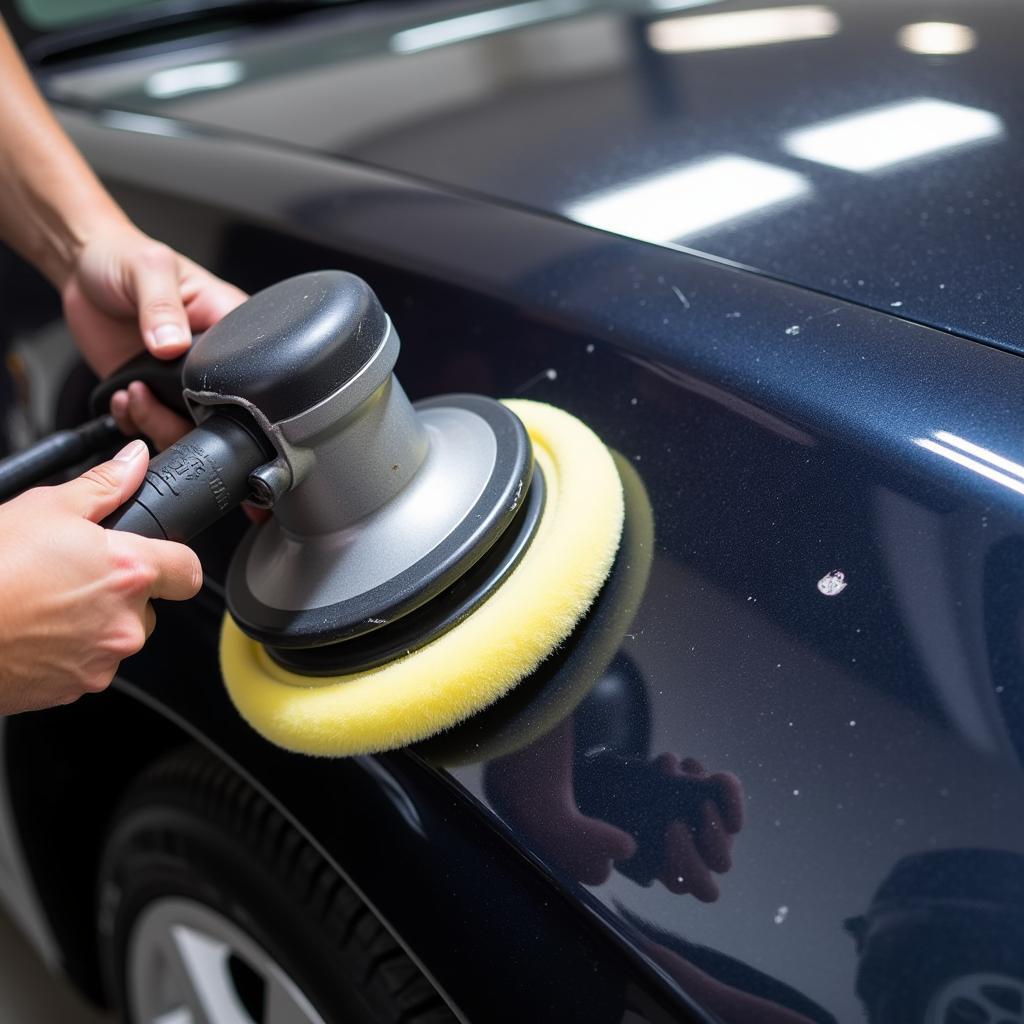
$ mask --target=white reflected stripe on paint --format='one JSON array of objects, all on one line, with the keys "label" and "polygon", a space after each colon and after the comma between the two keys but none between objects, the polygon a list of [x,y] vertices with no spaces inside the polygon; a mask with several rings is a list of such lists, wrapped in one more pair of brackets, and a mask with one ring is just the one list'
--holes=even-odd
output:
[{"label": "white reflected stripe on paint", "polygon": [[245,67],[241,61],[235,60],[207,62],[166,69],[154,73],[147,78],[144,85],[144,91],[149,95],[156,98],[171,98],[197,92],[225,88],[238,83],[245,77]]},{"label": "white reflected stripe on paint", "polygon": [[986,463],[971,457],[964,452],[947,446],[928,438],[916,438],[913,442],[921,447],[968,469],[988,479],[998,483],[1020,494],[1024,494],[1024,480],[1016,478],[1001,471]]},{"label": "white reflected stripe on paint", "polygon": [[833,11],[822,5],[800,5],[691,16],[672,17],[653,22],[648,29],[648,40],[655,50],[665,53],[688,53],[757,46],[824,38],[834,35],[840,29],[840,21]]},{"label": "white reflected stripe on paint", "polygon": [[566,206],[563,211],[573,220],[629,237],[652,242],[678,241],[711,227],[800,196],[809,190],[808,181],[801,175],[787,169],[739,155],[723,154],[661,172],[587,196]]},{"label": "white reflected stripe on paint", "polygon": [[1024,479],[1024,466],[992,451],[947,431],[937,431],[932,434],[939,441],[952,446],[1008,472]]},{"label": "white reflected stripe on paint", "polygon": [[390,40],[390,50],[400,53],[413,53],[448,45],[538,23],[573,13],[581,9],[580,0],[531,0],[529,2],[493,8],[422,25],[398,32]]},{"label": "white reflected stripe on paint", "polygon": [[784,150],[797,157],[855,172],[877,171],[940,152],[993,139],[1003,134],[1002,120],[991,112],[933,98],[921,97],[842,116],[790,132],[782,138]]}]

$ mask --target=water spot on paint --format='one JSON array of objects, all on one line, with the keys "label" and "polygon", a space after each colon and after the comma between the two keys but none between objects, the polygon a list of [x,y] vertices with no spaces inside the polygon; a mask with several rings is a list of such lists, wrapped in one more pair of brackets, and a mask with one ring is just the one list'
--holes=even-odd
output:
[{"label": "water spot on paint", "polygon": [[849,722],[849,726],[851,727],[855,727],[856,725],[856,721],[854,720],[850,720]]},{"label": "water spot on paint", "polygon": [[825,596],[836,596],[846,589],[848,585],[844,572],[841,570],[837,569],[828,573],[817,582],[817,589]]},{"label": "water spot on paint", "polygon": [[591,344],[587,344],[585,350],[587,354],[591,354],[594,352],[595,348],[594,344],[590,343]]},{"label": "water spot on paint", "polygon": [[799,789],[795,789],[792,791],[794,796],[798,796],[800,795],[800,791]]},{"label": "water spot on paint", "polygon": [[727,318],[741,318],[742,313],[738,311],[733,311],[725,314]]},{"label": "water spot on paint", "polygon": [[635,397],[631,397],[630,401],[630,405],[635,407],[638,403],[638,399]]},{"label": "water spot on paint", "polygon": [[789,910],[788,906],[783,905],[778,908],[774,917],[774,923],[778,924],[782,924],[785,920],[788,914]]},{"label": "water spot on paint", "polygon": [[786,335],[794,336],[799,334],[801,329],[799,325],[794,324],[784,330]]}]

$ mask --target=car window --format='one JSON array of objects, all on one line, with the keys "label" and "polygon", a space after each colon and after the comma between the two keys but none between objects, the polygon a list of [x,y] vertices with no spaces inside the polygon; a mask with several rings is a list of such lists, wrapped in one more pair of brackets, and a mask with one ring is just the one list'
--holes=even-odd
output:
[{"label": "car window", "polygon": [[156,0],[16,0],[19,12],[26,22],[36,28],[53,28],[83,21],[88,21],[129,8],[141,7],[158,1]]}]

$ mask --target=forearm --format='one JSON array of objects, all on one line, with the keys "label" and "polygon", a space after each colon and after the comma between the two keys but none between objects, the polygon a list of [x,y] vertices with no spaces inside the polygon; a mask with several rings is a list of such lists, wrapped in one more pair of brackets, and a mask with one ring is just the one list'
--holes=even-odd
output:
[{"label": "forearm", "polygon": [[63,285],[83,244],[103,225],[127,222],[124,214],[107,193],[51,113],[25,67],[6,28],[0,20],[0,237],[41,270],[59,288]]}]

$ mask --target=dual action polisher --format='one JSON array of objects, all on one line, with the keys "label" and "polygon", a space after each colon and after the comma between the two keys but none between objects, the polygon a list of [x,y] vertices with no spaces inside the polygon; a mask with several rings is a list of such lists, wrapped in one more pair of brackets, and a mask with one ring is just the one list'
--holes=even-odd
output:
[{"label": "dual action polisher", "polygon": [[[351,273],[323,271],[290,278],[255,295],[196,340],[181,367],[181,395],[197,427],[152,460],[143,487],[104,524],[153,537],[186,540],[246,499],[274,510],[269,520],[251,527],[231,559],[220,656],[224,680],[237,709],[260,733],[288,750],[339,757],[401,746],[430,736],[491,704],[527,675],[571,633],[601,589],[614,560],[623,526],[623,490],[612,455],[587,426],[563,411],[533,401],[499,401],[476,395],[449,395],[411,404],[392,373],[400,347],[397,332],[369,286]],[[130,366],[106,383],[106,394],[134,375]]]}]

